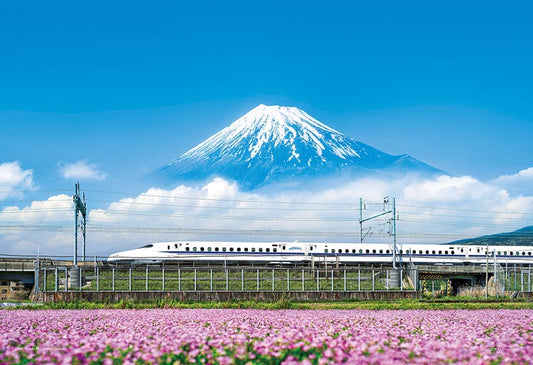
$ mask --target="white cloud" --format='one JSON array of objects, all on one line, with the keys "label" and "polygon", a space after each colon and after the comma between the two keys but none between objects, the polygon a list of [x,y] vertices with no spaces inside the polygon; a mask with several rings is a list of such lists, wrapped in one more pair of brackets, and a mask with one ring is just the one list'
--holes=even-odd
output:
[{"label": "white cloud", "polygon": [[20,190],[33,190],[33,169],[24,170],[21,166],[20,162],[15,161],[13,162],[7,162],[0,164],[0,201],[12,196],[21,196]]},{"label": "white cloud", "polygon": [[[383,212],[383,196],[396,197],[399,219],[397,223],[399,242],[444,242],[485,234],[509,231],[531,224],[533,196],[514,195],[492,182],[483,182],[469,176],[458,177],[442,176],[430,179],[408,176],[400,179],[390,180],[371,178],[340,182],[333,185],[318,184],[306,190],[297,190],[242,192],[236,184],[217,178],[200,187],[182,185],[170,190],[151,188],[137,196],[114,201],[106,207],[90,210],[88,222],[88,253],[101,255],[151,242],[182,239],[193,240],[282,240],[359,242],[359,196],[365,199],[364,218]],[[19,227],[46,225],[52,228],[39,233],[22,229],[0,234],[0,239],[13,247],[10,253],[22,253],[41,242],[41,254],[71,255],[73,238],[72,228],[73,210],[71,198],[65,195],[59,195],[23,208],[9,207],[0,212],[0,224],[11,222]],[[390,242],[391,238],[388,234],[390,214],[367,222],[364,226],[372,228],[372,235],[366,242]]]},{"label": "white cloud", "polygon": [[490,183],[501,187],[512,193],[519,194],[533,194],[533,167],[531,167],[526,169],[522,170],[515,174],[509,175],[504,175],[497,178],[491,181]]},{"label": "white cloud", "polygon": [[106,177],[106,173],[102,172],[97,169],[98,165],[96,164],[90,164],[88,161],[82,160],[71,164],[67,164],[60,166],[59,170],[61,175],[65,178],[70,179],[81,179],[104,180]]}]

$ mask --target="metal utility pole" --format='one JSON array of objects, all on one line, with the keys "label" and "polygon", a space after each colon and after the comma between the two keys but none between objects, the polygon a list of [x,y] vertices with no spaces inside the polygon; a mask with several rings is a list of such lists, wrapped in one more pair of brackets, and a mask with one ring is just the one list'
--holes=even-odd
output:
[{"label": "metal utility pole", "polygon": [[397,265],[397,250],[396,227],[396,215],[395,198],[392,198],[392,209],[386,209],[387,206],[389,206],[389,198],[388,196],[383,199],[383,212],[367,218],[363,218],[363,201],[360,197],[359,204],[359,208],[360,212],[359,216],[360,232],[360,243],[362,244],[364,239],[368,233],[363,235],[363,223],[369,220],[388,214],[392,214],[392,219],[388,222],[392,223],[392,232],[388,233],[393,236],[393,249],[392,247],[393,255],[393,268],[396,269]]},{"label": "metal utility pole", "polygon": [[86,211],[85,194],[83,194],[83,200],[80,194],[80,186],[78,181],[75,185],[75,193],[73,196],[73,200],[75,207],[75,227],[74,252],[73,265],[76,266],[78,265],[78,216],[81,212],[81,225],[83,237],[83,259],[85,262],[86,254],[86,223],[87,219],[86,215]]}]

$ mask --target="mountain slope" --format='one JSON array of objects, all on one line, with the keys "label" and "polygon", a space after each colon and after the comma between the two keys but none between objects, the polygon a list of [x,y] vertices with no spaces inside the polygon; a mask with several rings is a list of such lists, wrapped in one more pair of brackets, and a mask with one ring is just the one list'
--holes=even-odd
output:
[{"label": "mountain slope", "polygon": [[393,156],[350,138],[320,122],[298,108],[291,107],[259,105],[230,125],[171,162],[160,170],[172,180],[200,180],[215,176],[220,176],[234,180],[249,189],[284,180],[323,176],[337,172],[394,171],[433,173],[440,171],[407,155]]},{"label": "mountain slope", "polygon": [[533,246],[533,226],[528,226],[515,231],[483,236],[475,238],[467,239],[452,242],[449,244],[476,245],[485,245],[520,246]]}]

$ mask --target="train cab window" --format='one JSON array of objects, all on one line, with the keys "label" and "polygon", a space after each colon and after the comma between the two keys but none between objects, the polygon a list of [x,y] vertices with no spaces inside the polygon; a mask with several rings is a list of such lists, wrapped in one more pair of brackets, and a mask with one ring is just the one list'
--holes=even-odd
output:
[{"label": "train cab window", "polygon": [[369,249],[366,249],[366,252],[367,254],[370,253]]},{"label": "train cab window", "polygon": [[273,248],[273,252],[277,252],[277,248]]},{"label": "train cab window", "polygon": [[246,246],[244,249],[245,252],[248,252],[248,248]]},{"label": "train cab window", "polygon": [[266,252],[270,252],[270,248],[266,248]]}]

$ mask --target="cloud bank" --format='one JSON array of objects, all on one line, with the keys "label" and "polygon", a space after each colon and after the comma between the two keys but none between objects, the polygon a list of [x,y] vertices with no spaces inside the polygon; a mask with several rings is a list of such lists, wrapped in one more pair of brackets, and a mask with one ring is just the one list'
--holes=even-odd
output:
[{"label": "cloud bank", "polygon": [[23,194],[20,191],[33,189],[33,170],[24,170],[18,160],[13,162],[7,162],[0,164],[0,201],[6,199],[6,198],[15,196],[19,197]]},{"label": "cloud bank", "polygon": [[[363,217],[371,217],[391,207],[384,205],[383,196],[396,197],[398,242],[441,243],[486,234],[510,231],[532,224],[533,195],[510,193],[503,185],[514,183],[505,177],[484,182],[470,176],[455,177],[441,176],[430,179],[410,176],[397,179],[369,178],[310,186],[305,190],[274,190],[249,192],[240,190],[237,184],[217,177],[203,186],[180,185],[170,190],[151,188],[136,196],[114,200],[105,207],[91,209],[89,195],[88,254],[106,255],[119,250],[129,249],[148,242],[174,240],[315,241],[359,242],[359,197],[364,199]],[[40,244],[41,254],[56,255],[71,255],[73,239],[73,208],[71,198],[65,195],[57,195],[24,208],[10,207],[0,211],[0,225],[11,224],[12,228],[0,230],[0,239],[5,242],[0,253],[32,254]],[[364,242],[391,242],[390,229],[390,214],[364,223],[364,228],[369,232]]]},{"label": "cloud bank", "polygon": [[92,180],[97,180],[101,181],[105,179],[107,175],[103,172],[97,169],[98,165],[96,164],[90,164],[88,161],[82,160],[71,164],[65,164],[59,167],[59,171],[62,176],[67,179]]}]

